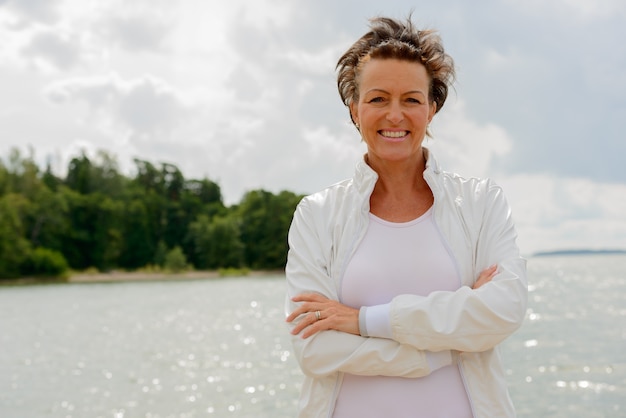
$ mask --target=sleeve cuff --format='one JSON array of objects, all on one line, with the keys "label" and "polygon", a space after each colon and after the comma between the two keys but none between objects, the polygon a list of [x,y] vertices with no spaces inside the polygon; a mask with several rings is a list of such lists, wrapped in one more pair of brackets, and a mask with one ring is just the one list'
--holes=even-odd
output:
[{"label": "sleeve cuff", "polygon": [[361,336],[365,337],[369,337],[369,335],[367,331],[366,317],[366,313],[367,307],[361,307],[359,311],[359,332]]},{"label": "sleeve cuff", "polygon": [[361,336],[370,337],[374,337],[392,339],[392,331],[390,321],[390,304],[385,304],[383,305],[379,305],[367,307],[361,307],[359,313],[359,327]]}]

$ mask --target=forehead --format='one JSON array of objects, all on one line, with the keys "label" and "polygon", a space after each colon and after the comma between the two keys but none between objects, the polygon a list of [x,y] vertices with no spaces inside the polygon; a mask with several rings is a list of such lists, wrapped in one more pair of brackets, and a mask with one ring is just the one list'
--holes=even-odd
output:
[{"label": "forehead", "polygon": [[422,90],[427,91],[430,83],[430,78],[424,65],[419,62],[393,59],[370,59],[362,65],[358,80],[359,88],[361,91],[373,89],[405,88],[411,90]]}]

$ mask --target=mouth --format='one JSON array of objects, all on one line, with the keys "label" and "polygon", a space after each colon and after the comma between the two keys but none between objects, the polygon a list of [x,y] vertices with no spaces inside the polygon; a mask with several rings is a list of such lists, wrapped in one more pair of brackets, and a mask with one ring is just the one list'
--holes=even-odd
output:
[{"label": "mouth", "polygon": [[401,130],[381,130],[377,133],[386,139],[390,141],[400,141],[404,139],[409,135],[409,131]]}]

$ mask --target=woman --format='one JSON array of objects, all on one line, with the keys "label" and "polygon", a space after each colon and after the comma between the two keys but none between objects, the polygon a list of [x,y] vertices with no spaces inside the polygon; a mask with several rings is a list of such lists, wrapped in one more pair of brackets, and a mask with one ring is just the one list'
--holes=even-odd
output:
[{"label": "woman", "polygon": [[287,311],[295,354],[305,375],[300,404],[300,417],[514,417],[515,413],[508,394],[497,345],[518,328],[524,319],[527,298],[526,263],[519,255],[510,210],[500,188],[488,180],[467,179],[442,171],[430,151],[422,146],[431,119],[442,108],[454,76],[454,66],[434,31],[417,31],[409,19],[405,22],[385,18],[372,19],[371,29],[341,57],[338,63],[338,89],[355,125],[367,147],[367,153],[357,165],[354,177],[303,199],[296,210],[289,234],[290,249],[286,268],[288,292]]}]

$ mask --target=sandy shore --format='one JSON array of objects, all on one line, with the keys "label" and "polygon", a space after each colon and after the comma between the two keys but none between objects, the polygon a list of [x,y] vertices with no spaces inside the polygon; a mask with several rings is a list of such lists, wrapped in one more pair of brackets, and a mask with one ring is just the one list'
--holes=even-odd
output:
[{"label": "sandy shore", "polygon": [[56,278],[25,277],[13,279],[0,280],[0,286],[4,285],[8,286],[50,283],[96,283],[119,282],[162,281],[207,280],[205,279],[221,279],[239,277],[256,277],[284,276],[284,270],[253,270],[243,271],[239,274],[235,271],[222,274],[218,271],[210,270],[212,271],[190,271],[177,273],[155,272],[137,272],[115,271],[103,273],[93,273],[77,272],[70,274],[68,278],[64,279]]},{"label": "sandy shore", "polygon": [[210,278],[216,278],[220,277],[217,271],[199,271],[176,273],[161,273],[139,272],[132,272],[114,271],[105,273],[78,273],[70,275],[67,281],[71,283],[84,283],[107,282],[136,281],[178,280],[201,279]]},{"label": "sandy shore", "polygon": [[[213,279],[231,277],[237,276],[223,276],[217,271],[193,271],[177,273],[126,272],[122,271],[114,271],[112,272],[87,274],[89,273],[80,273],[72,274],[66,281],[70,283],[87,283],[110,282],[143,281],[162,281],[185,280]],[[244,276],[253,277],[277,275],[285,272],[281,270],[275,271],[248,271]]]}]

